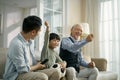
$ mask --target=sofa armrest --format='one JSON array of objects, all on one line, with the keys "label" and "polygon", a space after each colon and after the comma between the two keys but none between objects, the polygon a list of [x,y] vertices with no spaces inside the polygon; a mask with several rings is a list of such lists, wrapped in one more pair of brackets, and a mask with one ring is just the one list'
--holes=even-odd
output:
[{"label": "sofa armrest", "polygon": [[91,58],[91,60],[95,62],[96,66],[97,67],[99,71],[106,71],[107,69],[107,60],[104,58]]},{"label": "sofa armrest", "polygon": [[4,77],[3,76],[5,69],[6,56],[7,50],[6,48],[0,48],[0,80]]}]

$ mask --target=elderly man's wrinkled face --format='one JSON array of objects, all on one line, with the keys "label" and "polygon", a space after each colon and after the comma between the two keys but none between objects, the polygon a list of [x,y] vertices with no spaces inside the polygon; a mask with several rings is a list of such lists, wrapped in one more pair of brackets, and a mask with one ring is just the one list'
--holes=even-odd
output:
[{"label": "elderly man's wrinkled face", "polygon": [[79,38],[82,33],[82,29],[80,25],[75,25],[77,26],[72,27],[71,32],[71,36],[75,38],[76,40],[79,39]]}]

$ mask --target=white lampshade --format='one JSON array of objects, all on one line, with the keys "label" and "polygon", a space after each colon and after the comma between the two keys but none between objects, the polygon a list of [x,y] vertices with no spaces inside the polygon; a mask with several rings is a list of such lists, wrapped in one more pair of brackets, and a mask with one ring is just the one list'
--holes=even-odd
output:
[{"label": "white lampshade", "polygon": [[87,23],[82,23],[80,24],[83,30],[83,33],[88,34],[90,33],[89,26],[89,24]]},{"label": "white lampshade", "polygon": [[87,23],[82,23],[80,24],[83,30],[83,32],[81,36],[80,35],[80,40],[85,39],[90,32],[89,28],[89,24]]},{"label": "white lampshade", "polygon": [[[87,23],[82,23],[80,24],[83,30],[82,35],[80,35],[80,40],[87,39],[85,38],[89,35],[87,34],[90,34],[89,24]],[[88,45],[87,45],[83,47],[82,48],[82,54],[86,54],[87,52],[85,51],[89,50]]]}]

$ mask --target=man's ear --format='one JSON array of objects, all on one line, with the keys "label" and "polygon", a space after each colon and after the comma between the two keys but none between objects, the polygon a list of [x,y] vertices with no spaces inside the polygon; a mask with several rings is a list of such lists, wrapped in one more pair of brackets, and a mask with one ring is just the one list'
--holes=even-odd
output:
[{"label": "man's ear", "polygon": [[36,30],[32,30],[31,33],[33,36],[36,32]]}]

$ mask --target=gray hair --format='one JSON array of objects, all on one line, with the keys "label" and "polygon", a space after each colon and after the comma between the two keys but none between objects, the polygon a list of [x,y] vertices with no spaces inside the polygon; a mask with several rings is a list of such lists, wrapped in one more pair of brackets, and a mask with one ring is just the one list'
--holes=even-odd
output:
[{"label": "gray hair", "polygon": [[74,24],[71,29],[71,30],[75,28],[77,26],[81,26],[82,28],[82,25],[80,24]]}]

